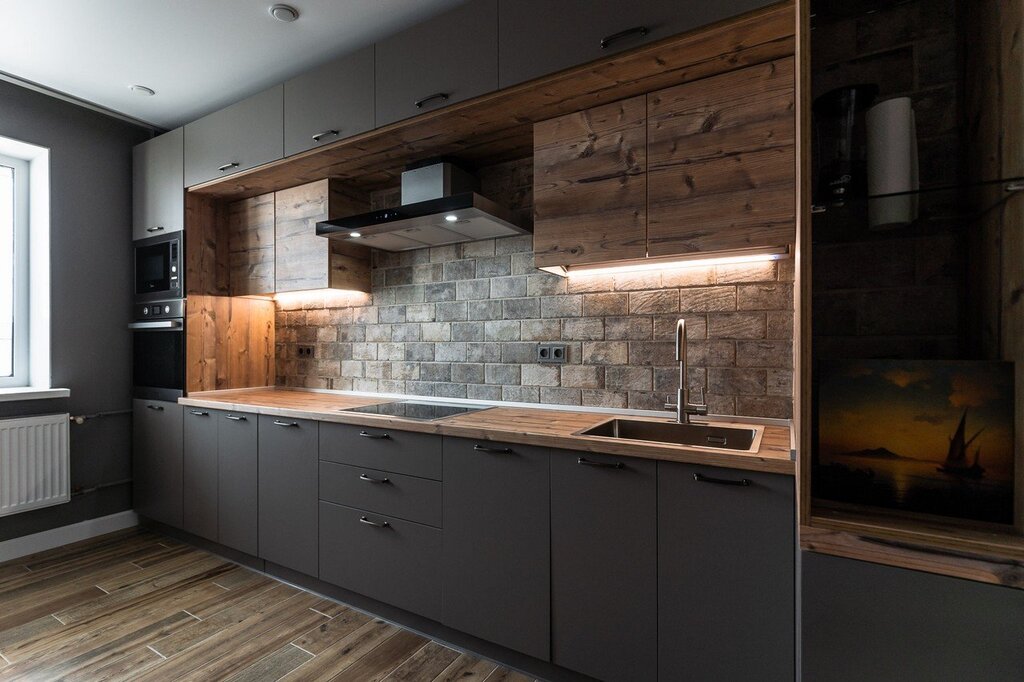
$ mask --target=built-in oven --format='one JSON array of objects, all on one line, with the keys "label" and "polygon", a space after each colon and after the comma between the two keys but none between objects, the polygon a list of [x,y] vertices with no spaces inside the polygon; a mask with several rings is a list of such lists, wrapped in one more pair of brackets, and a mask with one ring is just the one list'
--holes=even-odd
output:
[{"label": "built-in oven", "polygon": [[182,259],[183,255],[181,232],[134,241],[135,288],[135,298],[136,302],[180,299],[183,295]]},{"label": "built-in oven", "polygon": [[183,395],[185,380],[185,354],[184,299],[136,303],[134,309],[134,321],[128,325],[133,335],[133,397],[155,400],[175,400]]}]

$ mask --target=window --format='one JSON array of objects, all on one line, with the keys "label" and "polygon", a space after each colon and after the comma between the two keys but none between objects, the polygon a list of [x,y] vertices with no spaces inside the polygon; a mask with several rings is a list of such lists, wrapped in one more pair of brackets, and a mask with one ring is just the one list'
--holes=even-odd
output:
[{"label": "window", "polygon": [[0,154],[0,387],[27,385],[29,368],[29,305],[28,296],[29,182],[28,161],[10,156]]},{"label": "window", "polygon": [[0,395],[50,388],[50,341],[49,184],[49,149],[0,136]]}]

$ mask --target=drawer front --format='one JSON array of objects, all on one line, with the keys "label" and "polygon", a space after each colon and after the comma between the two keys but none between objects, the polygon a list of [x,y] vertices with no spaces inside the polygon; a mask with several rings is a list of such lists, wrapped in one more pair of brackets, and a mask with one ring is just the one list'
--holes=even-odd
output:
[{"label": "drawer front", "polygon": [[415,433],[386,428],[323,423],[320,432],[320,458],[327,461],[430,479],[440,480],[442,471],[441,437],[431,434]]},{"label": "drawer front", "polygon": [[320,499],[435,527],[441,527],[442,511],[441,482],[367,468],[354,467],[330,462],[320,462],[319,493]]},{"label": "drawer front", "polygon": [[327,502],[320,502],[320,579],[325,581],[434,620],[441,620],[441,587],[440,562],[443,532],[434,528]]}]

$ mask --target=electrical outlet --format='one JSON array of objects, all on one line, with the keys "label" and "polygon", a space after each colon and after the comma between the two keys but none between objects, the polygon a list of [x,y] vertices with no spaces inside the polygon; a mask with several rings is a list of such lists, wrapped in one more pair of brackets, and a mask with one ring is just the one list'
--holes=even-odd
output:
[{"label": "electrical outlet", "polygon": [[555,343],[544,343],[538,344],[537,351],[537,362],[545,364],[563,364],[567,362],[567,344]]},{"label": "electrical outlet", "polygon": [[314,358],[314,345],[299,345],[297,348],[297,353],[300,358]]}]

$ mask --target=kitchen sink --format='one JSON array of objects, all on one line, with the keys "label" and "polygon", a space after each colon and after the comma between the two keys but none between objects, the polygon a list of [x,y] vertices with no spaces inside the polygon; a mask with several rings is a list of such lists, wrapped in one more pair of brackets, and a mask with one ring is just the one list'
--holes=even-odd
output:
[{"label": "kitchen sink", "polygon": [[587,429],[580,431],[578,435],[606,437],[610,438],[673,444],[734,451],[755,452],[759,449],[763,427],[720,426],[709,424],[681,424],[676,422],[621,419],[612,419]]}]

